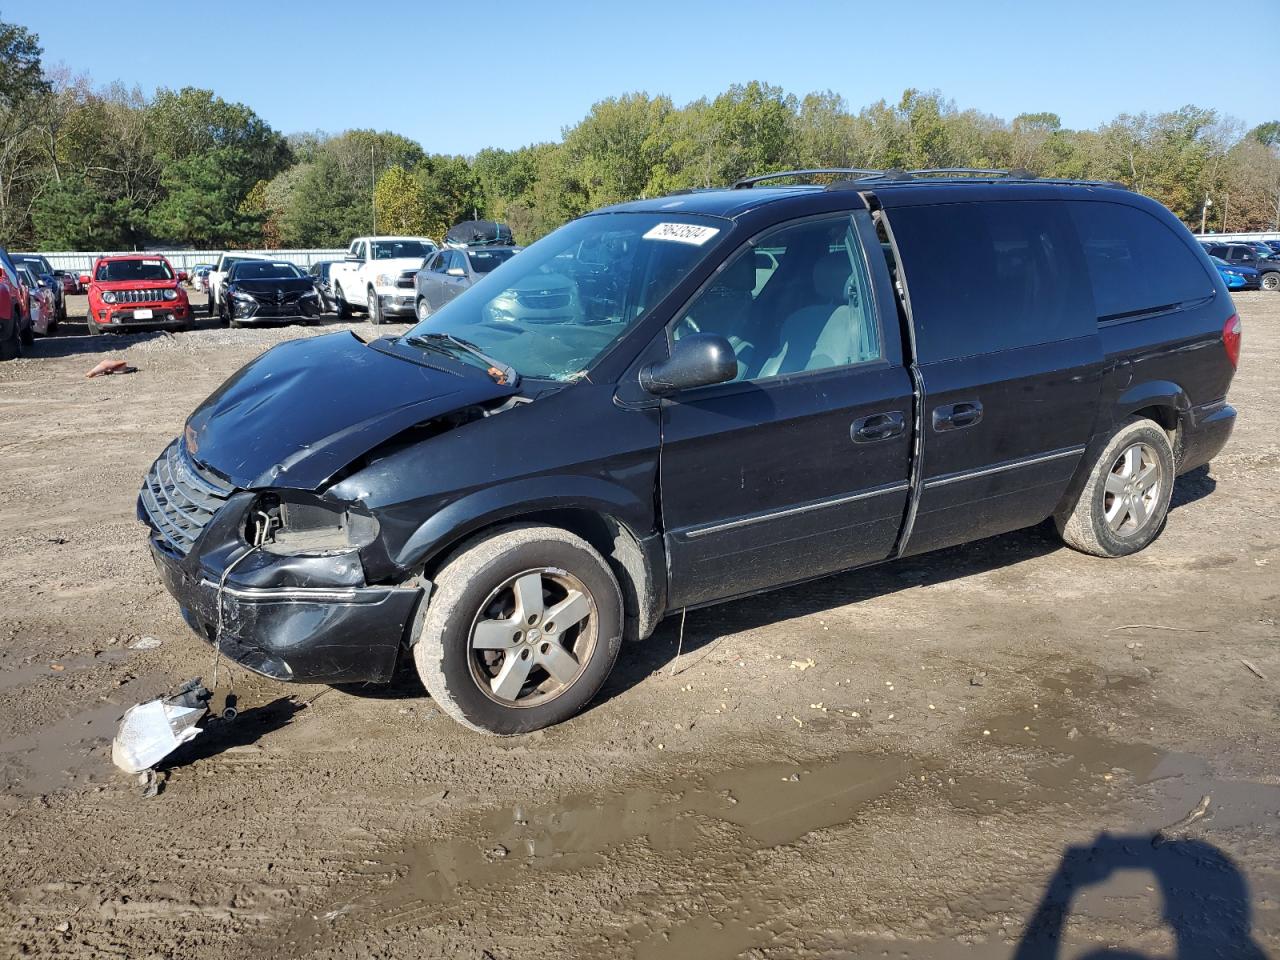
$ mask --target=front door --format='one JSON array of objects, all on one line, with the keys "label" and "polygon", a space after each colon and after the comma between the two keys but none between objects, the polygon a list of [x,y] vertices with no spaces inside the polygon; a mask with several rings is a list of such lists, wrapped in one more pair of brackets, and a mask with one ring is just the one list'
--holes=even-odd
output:
[{"label": "front door", "polygon": [[912,385],[902,362],[894,315],[880,315],[856,219],[860,213],[829,216],[777,228],[731,258],[671,327],[673,339],[695,331],[726,336],[739,358],[736,381],[691,391],[664,402],[661,471],[661,504],[670,568],[670,606],[694,605],[794,582],[886,558],[893,550],[906,507],[911,443]]}]

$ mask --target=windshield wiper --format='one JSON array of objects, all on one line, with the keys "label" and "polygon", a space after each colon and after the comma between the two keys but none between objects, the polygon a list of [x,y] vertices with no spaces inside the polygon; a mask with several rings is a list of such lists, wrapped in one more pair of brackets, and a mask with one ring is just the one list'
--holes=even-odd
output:
[{"label": "windshield wiper", "polygon": [[439,350],[446,344],[478,359],[485,363],[491,376],[501,385],[518,386],[519,374],[512,366],[490,356],[469,341],[449,333],[431,332],[404,337],[407,343],[433,349]]}]

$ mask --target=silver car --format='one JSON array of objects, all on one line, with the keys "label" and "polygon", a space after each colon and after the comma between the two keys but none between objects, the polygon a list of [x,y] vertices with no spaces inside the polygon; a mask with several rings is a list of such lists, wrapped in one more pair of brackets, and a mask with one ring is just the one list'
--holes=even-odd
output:
[{"label": "silver car", "polygon": [[483,276],[511,258],[522,248],[514,246],[485,246],[464,248],[447,248],[428,257],[422,269],[415,275],[416,311],[419,320],[425,319],[471,286]]}]

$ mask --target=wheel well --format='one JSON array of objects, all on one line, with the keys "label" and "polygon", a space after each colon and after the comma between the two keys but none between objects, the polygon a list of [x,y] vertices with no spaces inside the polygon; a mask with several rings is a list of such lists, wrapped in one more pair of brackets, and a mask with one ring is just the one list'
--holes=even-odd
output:
[{"label": "wheel well", "polygon": [[1178,412],[1174,407],[1167,405],[1152,405],[1133,412],[1132,416],[1152,420],[1164,429],[1168,435],[1174,454],[1175,465],[1181,460],[1181,437],[1182,427],[1181,418]]},{"label": "wheel well", "polygon": [[435,551],[425,564],[424,575],[429,580],[434,578],[447,559],[465,542],[486,536],[495,528],[516,523],[544,524],[566,530],[582,538],[602,555],[609,564],[622,591],[627,622],[627,639],[646,638],[656,626],[663,612],[658,608],[660,585],[635,534],[624,523],[609,515],[582,508],[562,508],[527,513],[508,517],[452,541]]}]

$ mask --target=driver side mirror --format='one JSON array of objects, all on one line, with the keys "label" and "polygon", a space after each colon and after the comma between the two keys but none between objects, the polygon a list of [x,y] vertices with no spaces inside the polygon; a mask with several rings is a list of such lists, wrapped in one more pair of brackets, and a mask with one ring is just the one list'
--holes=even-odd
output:
[{"label": "driver side mirror", "polygon": [[353,253],[349,253],[344,256],[344,260],[348,262],[363,263],[365,259]]},{"label": "driver side mirror", "polygon": [[724,337],[712,334],[691,334],[676,341],[668,358],[647,365],[641,369],[639,376],[641,387],[653,396],[666,397],[684,390],[731,381],[736,377],[738,368],[737,358],[731,345]]},{"label": "driver side mirror", "polygon": [[87,286],[90,284],[91,280],[90,276],[87,274],[80,274],[78,278],[79,284],[83,286]]},{"label": "driver side mirror", "polygon": [[447,269],[446,274],[453,277],[465,277],[466,273],[464,269],[459,267],[452,267]]}]

